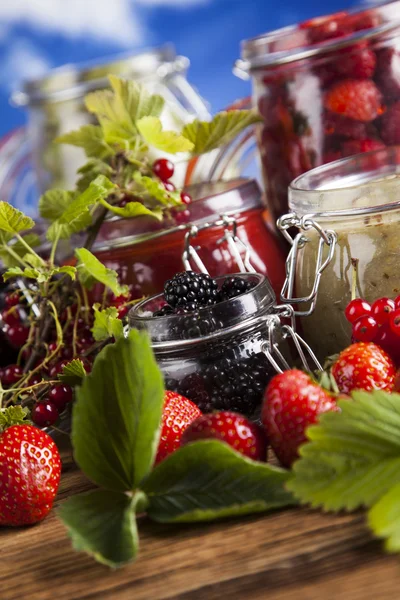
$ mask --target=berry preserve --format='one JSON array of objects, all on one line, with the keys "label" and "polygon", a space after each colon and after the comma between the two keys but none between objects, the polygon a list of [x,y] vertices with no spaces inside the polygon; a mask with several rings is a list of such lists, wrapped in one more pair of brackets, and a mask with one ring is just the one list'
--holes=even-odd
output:
[{"label": "berry preserve", "polygon": [[279,337],[279,320],[274,312],[275,296],[267,278],[258,274],[241,274],[234,279],[245,282],[239,290],[235,289],[230,276],[216,277],[219,291],[223,289],[224,281],[228,281],[226,288],[237,295],[227,299],[221,294],[212,305],[203,307],[193,312],[180,312],[178,307],[173,315],[169,312],[161,314],[165,299],[163,295],[154,296],[136,305],[129,313],[130,327],[148,331],[157,361],[164,375],[166,389],[178,392],[196,403],[203,412],[218,410],[233,410],[252,417],[257,417],[266,385],[275,372],[264,352],[268,339],[268,329],[273,329]]},{"label": "berry preserve", "polygon": [[[235,219],[238,238],[248,247],[250,262],[257,272],[268,276],[275,292],[279,293],[285,274],[285,255],[282,245],[282,241],[274,231],[272,224],[268,221],[261,199],[261,190],[254,180],[240,179],[232,181],[200,184],[187,189],[193,201],[184,207],[184,222],[179,224],[174,216],[161,222],[144,216],[133,219],[111,219],[104,223],[93,251],[106,266],[118,270],[123,283],[135,284],[136,297],[158,293],[163,289],[164,281],[183,269],[182,257],[184,246],[185,235],[194,224],[198,229],[198,234],[192,239],[192,243],[210,274],[216,276],[240,270],[228,244],[223,240],[225,233],[223,225],[214,225],[223,215]],[[245,249],[238,247],[243,259]]]},{"label": "berry preserve", "polygon": [[359,11],[343,12],[315,19],[266,34],[244,42],[242,46],[242,59],[236,63],[236,74],[245,77],[251,75],[253,84],[253,102],[264,118],[264,124],[257,128],[258,143],[269,208],[276,218],[287,210],[287,189],[291,180],[314,167],[345,157],[382,148],[388,145],[400,143],[400,1],[396,1]]}]

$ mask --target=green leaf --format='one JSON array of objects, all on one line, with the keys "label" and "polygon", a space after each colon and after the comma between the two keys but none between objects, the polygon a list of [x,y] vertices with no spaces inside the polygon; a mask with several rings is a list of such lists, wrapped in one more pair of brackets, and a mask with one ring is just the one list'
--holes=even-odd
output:
[{"label": "green leaf", "polygon": [[96,281],[103,284],[113,292],[115,296],[123,295],[126,296],[129,292],[128,286],[119,284],[117,272],[111,269],[106,268],[104,264],[99,261],[90,251],[84,248],[75,249],[75,254],[78,259],[77,269],[79,274],[79,278],[83,284],[90,288],[93,282]]},{"label": "green leaf", "polygon": [[58,375],[58,379],[63,382],[73,387],[79,385],[81,385],[87,374],[84,367],[83,362],[79,359],[73,359],[67,364],[63,367],[62,371]]},{"label": "green leaf", "polygon": [[111,205],[108,205],[108,209],[112,212],[122,217],[126,218],[130,218],[144,215],[149,216],[162,220],[162,212],[156,209],[152,210],[143,205],[141,202],[132,201],[127,203],[124,207],[120,207]]},{"label": "green leaf", "polygon": [[52,271],[52,275],[61,274],[66,274],[71,277],[72,280],[75,280],[77,271],[76,267],[65,265],[67,266],[58,267],[53,269]]},{"label": "green leaf", "polygon": [[144,85],[137,82],[131,79],[126,79],[120,78],[114,75],[109,75],[109,80],[119,104],[123,106],[131,121],[134,126],[135,132],[137,122],[144,117],[149,116],[159,117],[164,106],[165,102],[162,96],[155,94],[151,94]]},{"label": "green leaf", "polygon": [[43,274],[38,270],[34,268],[28,268],[22,269],[19,267],[10,267],[7,271],[3,273],[3,278],[4,282],[5,282],[12,278],[19,277],[23,277],[36,280],[40,283],[47,279],[43,280]]},{"label": "green leaf", "polygon": [[51,189],[44,193],[39,200],[39,213],[42,218],[52,221],[59,219],[74,199],[75,197],[75,192],[61,189]]},{"label": "green leaf", "polygon": [[371,506],[396,483],[400,481],[400,395],[376,391],[370,393],[357,391],[352,394],[353,401],[339,401],[341,413],[327,413],[321,416],[319,424],[308,428],[307,433],[310,442],[303,445],[300,449],[300,459],[293,464],[294,477],[290,480],[287,486],[303,503],[309,503],[314,507],[322,506],[326,510],[353,510],[362,506]]},{"label": "green leaf", "polygon": [[43,259],[41,259],[38,255],[30,253],[27,253],[23,256],[23,260],[31,266],[35,268],[39,268],[43,267]]},{"label": "green leaf", "polygon": [[98,175],[111,176],[113,173],[113,168],[105,162],[99,159],[95,159],[93,158],[88,161],[81,167],[77,171],[80,176],[76,184],[77,190],[82,193]]},{"label": "green leaf", "polygon": [[292,495],[284,489],[284,485],[290,475],[288,471],[265,463],[253,461],[236,452],[226,444],[215,440],[203,440],[188,445],[179,449],[168,457],[155,468],[140,486],[148,497],[149,504],[147,510],[149,517],[160,522],[175,522],[206,521],[226,517],[267,511],[276,508],[296,504]]},{"label": "green leaf", "polygon": [[[0,245],[0,259],[5,267],[15,267],[20,265],[20,262],[15,258],[15,254],[22,259],[27,250],[25,245],[19,240],[17,240],[13,243],[7,243],[12,237],[12,235],[4,232],[0,232],[0,243],[2,247]],[[39,236],[35,234],[28,234],[22,237],[28,245],[32,248],[39,246],[41,242]]]},{"label": "green leaf", "polygon": [[47,232],[47,239],[52,242],[58,239],[68,239],[73,233],[77,233],[91,224],[91,216],[89,211],[89,207],[95,204],[102,198],[106,198],[115,187],[113,183],[103,175],[99,175],[82,194],[78,195],[67,207],[60,217],[52,223]]},{"label": "green leaf", "polygon": [[164,205],[169,206],[182,204],[180,196],[180,192],[175,191],[171,192],[167,191],[162,183],[150,177],[142,175],[139,171],[134,171],[134,181],[144,188],[144,193],[135,191],[135,194],[144,196],[148,195]]},{"label": "green leaf", "polygon": [[174,131],[163,131],[160,119],[156,117],[151,117],[147,116],[140,119],[137,123],[137,128],[147,144],[161,150],[171,154],[190,151],[193,149],[194,145],[193,143]]},{"label": "green leaf", "polygon": [[135,499],[124,494],[110,491],[96,490],[87,493],[71,497],[61,505],[57,512],[59,517],[66,527],[71,538],[74,548],[79,551],[84,551],[91,555],[99,562],[111,567],[119,567],[135,558],[137,554],[139,543],[134,509]]},{"label": "green leaf", "polygon": [[400,483],[396,483],[369,511],[368,516],[368,523],[375,535],[382,538],[386,538],[385,549],[389,552],[400,552]]},{"label": "green leaf", "polygon": [[72,438],[75,459],[86,476],[103,488],[121,492],[135,489],[152,467],[159,439],[159,427],[163,405],[163,382],[161,373],[154,358],[147,336],[142,332],[132,330],[127,338],[121,338],[114,344],[110,344],[100,352],[95,361],[91,374],[87,375],[81,387],[77,391],[77,401],[73,409]]},{"label": "green leaf", "polygon": [[35,224],[32,219],[6,202],[0,200],[0,230],[7,232],[14,235],[19,232],[33,228]]},{"label": "green leaf", "polygon": [[192,155],[205,153],[225,145],[235,138],[239,133],[247,127],[256,123],[262,121],[262,117],[254,110],[233,110],[220,112],[209,122],[196,120],[191,123],[185,125],[182,131],[182,135],[193,143]]},{"label": "green leaf", "polygon": [[0,432],[4,431],[8,427],[15,425],[19,425],[21,424],[26,425],[32,422],[27,418],[29,414],[29,408],[23,408],[19,405],[16,406],[8,406],[10,407],[0,409]]},{"label": "green leaf", "polygon": [[94,324],[91,330],[96,341],[102,341],[114,336],[116,340],[123,336],[123,325],[121,320],[118,316],[118,309],[114,306],[99,310],[100,304],[93,305],[94,315]]},{"label": "green leaf", "polygon": [[67,133],[60,136],[54,140],[58,143],[67,144],[83,148],[87,156],[102,159],[109,157],[114,153],[112,149],[105,141],[101,127],[89,124],[83,126],[78,130]]}]

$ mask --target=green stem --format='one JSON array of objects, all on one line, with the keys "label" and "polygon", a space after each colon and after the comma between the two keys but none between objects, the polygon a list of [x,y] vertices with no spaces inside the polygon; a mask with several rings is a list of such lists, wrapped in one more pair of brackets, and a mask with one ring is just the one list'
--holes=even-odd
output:
[{"label": "green stem", "polygon": [[29,253],[34,255],[41,261],[42,265],[46,265],[46,263],[43,259],[43,258],[38,255],[34,250],[34,249],[30,247],[21,235],[17,233],[16,236],[22,245],[24,245]]},{"label": "green stem", "polygon": [[4,249],[6,249],[9,253],[19,264],[25,268],[26,267],[28,267],[28,264],[16,253],[12,250],[12,248],[6,245],[3,245]]},{"label": "green stem", "polygon": [[58,234],[52,245],[51,252],[49,260],[52,267],[54,266],[54,262],[56,250],[59,242],[61,231],[58,231]]}]

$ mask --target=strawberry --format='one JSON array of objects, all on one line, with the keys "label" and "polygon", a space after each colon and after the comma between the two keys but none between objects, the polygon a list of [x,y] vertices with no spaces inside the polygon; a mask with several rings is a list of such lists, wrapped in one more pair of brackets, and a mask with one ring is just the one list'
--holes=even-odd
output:
[{"label": "strawberry", "polygon": [[267,452],[267,438],[262,428],[255,423],[251,422],[243,416],[234,412],[222,411],[203,415],[196,419],[184,432],[181,441],[181,446],[197,440],[208,439],[216,439],[225,442],[238,452],[254,460],[262,461],[266,462]]},{"label": "strawberry", "polygon": [[0,525],[18,526],[36,523],[44,519],[51,509],[59,484],[61,469],[61,462],[58,450],[54,442],[47,433],[31,425],[11,425],[0,436]]},{"label": "strawberry", "polygon": [[342,136],[356,140],[364,139],[368,136],[367,127],[365,123],[336,114],[335,113],[327,112],[324,116],[324,131],[326,135],[335,135]]},{"label": "strawberry", "polygon": [[190,400],[181,395],[171,391],[166,391],[164,397],[164,405],[161,423],[161,431],[159,444],[156,455],[155,464],[159,463],[178,448],[179,448],[182,435],[187,426],[203,414],[198,407]]},{"label": "strawberry", "polygon": [[384,143],[378,140],[374,139],[366,138],[367,139],[355,140],[348,140],[342,143],[342,152],[344,157],[351,156],[357,154],[371,151],[384,149],[386,147]]},{"label": "strawberry", "polygon": [[331,371],[334,378],[341,393],[348,394],[353,390],[369,390],[379,389],[392,392],[394,388],[396,370],[394,362],[386,352],[374,343],[357,342],[351,345],[341,352],[333,366]]},{"label": "strawberry", "polygon": [[310,44],[314,44],[323,42],[327,40],[339,38],[349,34],[352,30],[347,21],[347,17],[348,13],[343,11],[330,15],[313,18],[304,22],[299,25],[299,29],[308,29],[308,35]]},{"label": "strawberry", "polygon": [[388,109],[384,114],[381,119],[381,135],[383,140],[389,145],[394,145],[400,143],[400,101],[398,101],[388,108]]},{"label": "strawberry", "polygon": [[309,375],[297,369],[293,369],[274,376],[267,387],[262,408],[262,421],[272,447],[278,459],[284,466],[289,467],[298,456],[298,447],[307,440],[305,431],[308,426],[315,423],[321,413],[339,410],[334,399],[320,386],[311,379]]},{"label": "strawberry", "polygon": [[337,76],[346,78],[365,79],[371,78],[373,76],[376,66],[377,61],[376,56],[366,43],[361,43],[350,48],[339,50],[336,56],[333,68]]},{"label": "strawberry", "polygon": [[325,95],[324,103],[326,108],[335,113],[354,119],[358,121],[367,122],[374,120],[378,115],[381,109],[381,94],[373,81],[365,79],[344,79],[331,86]]}]

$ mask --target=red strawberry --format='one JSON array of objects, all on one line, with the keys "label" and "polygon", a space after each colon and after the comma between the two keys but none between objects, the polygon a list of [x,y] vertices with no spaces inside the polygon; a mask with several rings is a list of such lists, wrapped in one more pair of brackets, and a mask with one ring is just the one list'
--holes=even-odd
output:
[{"label": "red strawberry", "polygon": [[233,412],[224,411],[203,415],[195,420],[185,431],[181,440],[181,446],[197,440],[208,439],[216,439],[228,443],[232,448],[251,459],[265,462],[267,457],[267,438],[262,428],[256,424],[251,422],[241,415]]},{"label": "red strawberry", "polygon": [[374,120],[378,115],[381,109],[381,95],[375,84],[370,80],[344,79],[333,85],[325,94],[325,107],[332,112],[363,122],[368,122]]},{"label": "red strawberry", "polygon": [[342,143],[342,147],[343,157],[351,156],[356,154],[368,152],[370,151],[383,149],[386,147],[384,143],[378,140],[366,138],[361,140],[348,140]]},{"label": "red strawberry", "polygon": [[177,449],[180,445],[180,441],[183,433],[190,423],[202,415],[200,409],[190,400],[172,391],[166,391],[164,397],[164,406],[161,423],[161,434],[155,462],[156,465]]},{"label": "red strawberry", "polygon": [[20,424],[9,427],[0,435],[0,525],[18,526],[36,523],[44,519],[51,509],[59,484],[61,469],[61,462],[58,450],[54,442],[47,433],[33,426]]},{"label": "red strawberry", "polygon": [[347,13],[343,11],[330,15],[313,18],[300,24],[300,29],[308,29],[308,35],[310,43],[313,44],[319,43],[324,41],[341,37],[351,33],[352,29],[348,24]]},{"label": "red strawberry", "polygon": [[387,109],[381,119],[381,135],[383,140],[389,145],[394,145],[400,143],[400,100]]},{"label": "red strawberry", "polygon": [[347,394],[354,390],[369,390],[379,389],[392,392],[394,387],[396,369],[394,363],[388,354],[381,348],[373,343],[367,343],[359,342],[351,345],[340,353],[338,358],[332,367],[331,371],[334,378],[341,393]]},{"label": "red strawberry", "polygon": [[360,43],[360,44],[347,48],[341,50],[336,54],[335,61],[333,68],[337,75],[343,77],[359,79],[367,79],[372,77],[376,67],[377,60],[373,51],[364,43]]},{"label": "red strawberry", "polygon": [[277,457],[284,466],[289,467],[298,456],[298,447],[307,440],[305,433],[306,428],[317,421],[319,414],[329,411],[339,410],[334,399],[320,386],[316,383],[305,373],[294,368],[272,378],[266,390],[262,410],[262,421],[273,449]]},{"label": "red strawberry", "polygon": [[335,113],[327,112],[324,117],[324,130],[326,135],[338,135],[357,140],[368,138],[367,130],[367,126],[365,123],[336,114]]}]

